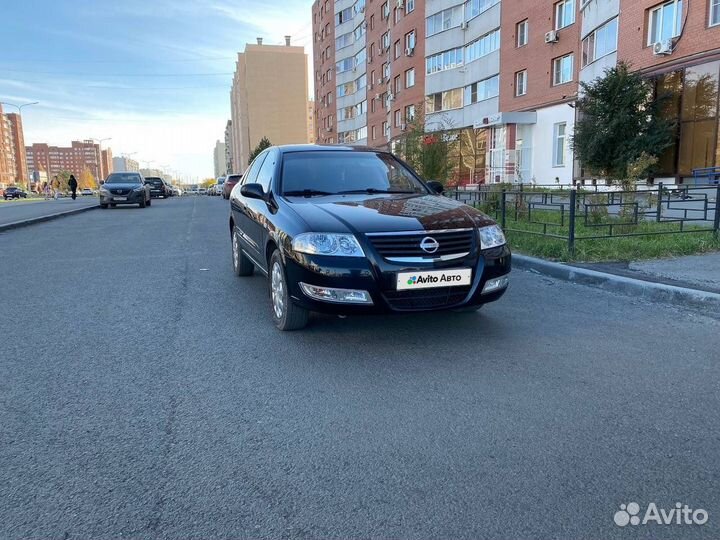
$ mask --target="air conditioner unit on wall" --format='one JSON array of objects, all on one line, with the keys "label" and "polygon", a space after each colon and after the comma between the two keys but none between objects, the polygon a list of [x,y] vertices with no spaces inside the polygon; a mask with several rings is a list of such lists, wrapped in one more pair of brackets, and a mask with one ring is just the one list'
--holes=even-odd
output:
[{"label": "air conditioner unit on wall", "polygon": [[662,41],[658,42],[653,45],[653,54],[657,56],[661,56],[670,55],[673,53],[673,39],[667,39]]},{"label": "air conditioner unit on wall", "polygon": [[404,0],[397,0],[397,7],[401,9],[404,8]]},{"label": "air conditioner unit on wall", "polygon": [[460,29],[465,30],[467,30],[469,26],[469,23],[465,21],[463,21],[460,26]]},{"label": "air conditioner unit on wall", "polygon": [[545,35],[545,43],[555,43],[559,41],[559,35],[557,31],[553,30],[548,32]]},{"label": "air conditioner unit on wall", "polygon": [[409,57],[414,55],[414,47],[407,47],[405,50],[405,55]]}]

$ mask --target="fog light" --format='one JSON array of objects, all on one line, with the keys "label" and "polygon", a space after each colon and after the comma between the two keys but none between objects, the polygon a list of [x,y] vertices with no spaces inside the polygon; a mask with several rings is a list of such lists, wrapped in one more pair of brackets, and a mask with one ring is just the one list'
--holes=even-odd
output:
[{"label": "fog light", "polygon": [[334,288],[322,287],[315,286],[300,282],[300,286],[304,293],[311,298],[322,301],[336,303],[359,304],[374,304],[368,292],[364,290],[358,290]]},{"label": "fog light", "polygon": [[502,276],[502,277],[491,279],[487,281],[482,291],[482,294],[487,294],[504,288],[508,286],[509,282],[508,276]]}]

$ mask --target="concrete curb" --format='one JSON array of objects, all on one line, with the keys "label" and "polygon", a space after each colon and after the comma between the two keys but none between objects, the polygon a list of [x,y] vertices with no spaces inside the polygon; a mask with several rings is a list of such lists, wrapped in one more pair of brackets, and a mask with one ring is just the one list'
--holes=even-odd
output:
[{"label": "concrete curb", "polygon": [[630,296],[639,297],[652,302],[668,303],[684,307],[711,309],[720,313],[720,294],[637,279],[572,266],[523,255],[513,254],[512,261],[514,268],[534,271],[555,278],[571,282],[621,293]]},{"label": "concrete curb", "polygon": [[66,211],[37,217],[5,224],[0,224],[0,233],[10,230],[23,227],[64,217],[100,208],[99,204],[97,205],[84,207]]}]

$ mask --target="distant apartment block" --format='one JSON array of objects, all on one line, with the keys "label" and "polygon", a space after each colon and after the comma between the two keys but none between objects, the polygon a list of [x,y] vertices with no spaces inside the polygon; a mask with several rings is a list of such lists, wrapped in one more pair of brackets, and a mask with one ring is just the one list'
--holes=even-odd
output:
[{"label": "distant apartment block", "polygon": [[101,150],[100,145],[90,140],[72,142],[70,147],[51,146],[43,143],[36,143],[25,148],[26,152],[28,169],[32,171],[45,171],[50,178],[63,171],[69,172],[78,178],[84,170],[88,169],[97,181],[107,177],[113,163],[110,149]]},{"label": "distant apartment block", "polygon": [[247,167],[250,154],[264,136],[274,144],[308,143],[307,99],[308,95],[307,57],[302,46],[290,46],[290,36],[286,36],[286,45],[262,45],[262,39],[258,37],[257,44],[247,44],[244,51],[238,55],[231,93],[232,133],[232,159],[235,172],[242,172]]},{"label": "distant apartment block", "polygon": [[139,172],[140,167],[138,162],[128,157],[120,156],[122,157],[113,157],[112,160],[113,167],[112,172]]},{"label": "distant apartment block", "polygon": [[225,166],[228,173],[232,173],[236,172],[234,166],[233,153],[233,148],[232,121],[228,119],[226,126],[224,135],[225,153]]},{"label": "distant apartment block", "polygon": [[575,158],[571,143],[577,114],[575,106],[583,82],[590,82],[623,59],[652,79],[658,93],[670,93],[672,106],[667,112],[677,123],[676,143],[661,156],[659,179],[682,182],[697,168],[720,166],[718,85],[720,76],[720,0],[536,0],[525,2],[502,0],[387,0],[316,0],[312,7],[315,98],[315,134],[319,143],[365,144],[390,150],[423,105],[426,131],[436,132],[450,142],[451,177],[455,183],[525,182],[569,184],[588,176]]},{"label": "distant apartment block", "polygon": [[214,172],[215,178],[225,176],[228,172],[226,165],[226,150],[225,143],[218,140],[215,145],[213,153],[214,163]]},{"label": "distant apartment block", "polygon": [[3,113],[2,105],[0,105],[0,187],[6,187],[13,184],[24,185],[30,180],[27,165],[24,144],[24,139],[21,115],[14,113]]},{"label": "distant apartment block", "polygon": [[313,144],[315,143],[315,120],[314,116],[315,112],[315,105],[313,100],[308,100],[307,111],[308,135],[308,143]]}]

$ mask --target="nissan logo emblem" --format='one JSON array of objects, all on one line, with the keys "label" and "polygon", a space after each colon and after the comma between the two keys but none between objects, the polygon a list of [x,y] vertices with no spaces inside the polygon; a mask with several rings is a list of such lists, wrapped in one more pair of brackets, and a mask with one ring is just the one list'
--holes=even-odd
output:
[{"label": "nissan logo emblem", "polygon": [[436,252],[439,248],[439,242],[431,237],[426,237],[422,239],[420,244],[420,248],[427,253],[432,254]]}]

